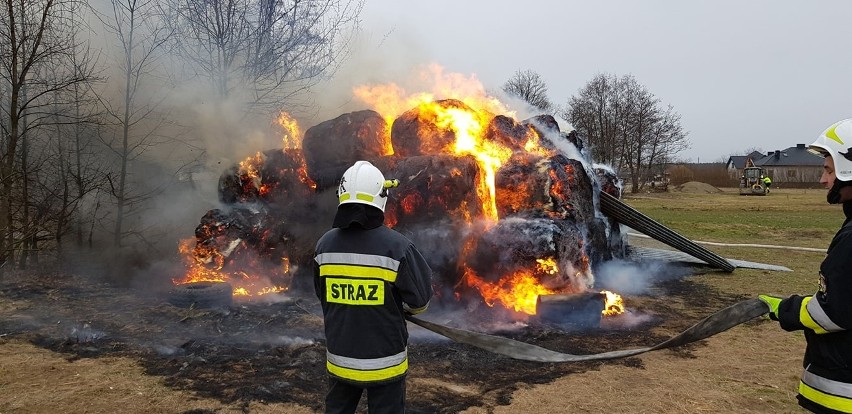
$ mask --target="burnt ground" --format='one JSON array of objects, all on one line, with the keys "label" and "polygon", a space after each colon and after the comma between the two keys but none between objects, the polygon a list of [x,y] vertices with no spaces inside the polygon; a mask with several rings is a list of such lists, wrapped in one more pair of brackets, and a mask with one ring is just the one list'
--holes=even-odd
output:
[{"label": "burnt ground", "polygon": [[[237,302],[224,309],[178,308],[167,303],[167,287],[143,290],[90,279],[74,273],[45,272],[7,273],[0,281],[0,338],[17,339],[66,355],[68,359],[126,356],[140,361],[148,375],[161,377],[167,386],[227,403],[294,402],[320,411],[325,387],[324,351],[320,313],[316,299],[307,293],[275,302]],[[455,413],[473,406],[508,405],[514,391],[525,384],[544,384],[569,374],[599,369],[602,365],[621,365],[641,368],[642,360],[636,357],[605,361],[554,364],[519,361],[437,338],[413,327],[410,348],[411,377],[429,380],[408,390],[409,413]],[[707,288],[686,277],[656,283],[647,295],[626,296],[627,308],[636,314],[654,315],[631,327],[571,331],[552,326],[535,324],[496,333],[565,353],[588,354],[653,345],[685,329],[711,313],[744,299]],[[704,344],[700,342],[675,349],[676,356],[693,359],[693,351]],[[433,384],[465,384],[465,388],[481,390],[474,393]]]}]

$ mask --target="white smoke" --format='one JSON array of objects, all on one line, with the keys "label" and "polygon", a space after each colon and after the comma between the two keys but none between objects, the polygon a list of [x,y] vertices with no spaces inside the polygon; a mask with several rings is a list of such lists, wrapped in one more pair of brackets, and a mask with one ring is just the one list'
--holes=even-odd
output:
[{"label": "white smoke", "polygon": [[659,261],[648,261],[636,262],[614,259],[602,263],[597,267],[596,276],[596,288],[611,290],[623,295],[637,295],[650,293],[649,289],[653,284],[683,276],[688,273],[685,270],[667,262]]}]

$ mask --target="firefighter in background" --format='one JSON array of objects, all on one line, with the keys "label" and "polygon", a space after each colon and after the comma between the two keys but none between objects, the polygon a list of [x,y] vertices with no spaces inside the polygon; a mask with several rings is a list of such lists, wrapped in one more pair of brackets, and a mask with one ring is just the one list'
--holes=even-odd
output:
[{"label": "firefighter in background", "polygon": [[416,314],[425,310],[433,294],[430,267],[411,241],[401,234],[383,225],[388,189],[399,184],[398,180],[386,180],[381,172],[367,161],[358,161],[343,174],[337,192],[339,204],[333,223],[333,228],[322,236],[317,243],[314,270],[314,287],[323,309],[327,351],[327,370],[330,377],[325,413],[354,413],[365,389],[369,413],[403,413],[405,405],[405,378],[408,367],[406,314]]},{"label": "firefighter in background", "polygon": [[801,406],[815,413],[852,413],[852,272],[852,194],[852,129],[852,118],[831,125],[808,149],[825,156],[824,169],[820,182],[828,189],[827,201],[832,204],[842,204],[846,218],[841,228],[830,243],[826,256],[820,267],[818,292],[811,296],[794,295],[784,299],[766,295],[758,296],[769,306],[771,318],[779,321],[782,328],[789,331],[803,330],[807,343],[803,364],[804,370],[798,388],[798,401]]},{"label": "firefighter in background", "polygon": [[772,182],[771,178],[767,175],[762,177],[763,184],[766,189],[767,194],[772,184]]}]

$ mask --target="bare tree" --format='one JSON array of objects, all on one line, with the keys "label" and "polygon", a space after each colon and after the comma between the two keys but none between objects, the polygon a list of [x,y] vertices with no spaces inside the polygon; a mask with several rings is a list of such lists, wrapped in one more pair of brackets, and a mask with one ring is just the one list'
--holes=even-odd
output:
[{"label": "bare tree", "polygon": [[[98,102],[91,87],[83,88],[76,84],[73,90],[73,101],[71,110],[75,119],[81,120],[73,124],[70,133],[66,130],[60,132],[70,136],[69,144],[64,146],[60,142],[57,149],[63,165],[61,172],[62,192],[60,193],[62,210],[58,213],[60,218],[57,222],[55,235],[60,257],[62,256],[63,236],[71,227],[75,233],[74,241],[77,247],[83,247],[83,234],[86,222],[82,214],[77,214],[79,203],[92,192],[98,189],[103,178],[104,161],[95,153],[95,130],[98,126],[98,118],[101,114]],[[73,65],[74,70],[79,71],[83,68],[93,66],[94,57],[87,50],[83,53],[76,53]]]},{"label": "bare tree", "polygon": [[56,90],[50,95],[45,95],[45,100],[50,103],[39,112],[44,113],[41,124],[22,140],[21,165],[24,178],[21,183],[24,205],[20,218],[21,224],[19,232],[24,238],[18,267],[26,268],[28,260],[38,264],[42,242],[53,242],[52,246],[62,261],[62,237],[69,231],[71,222],[83,197],[94,188],[97,177],[98,159],[90,157],[84,161],[79,130],[93,121],[91,111],[96,102],[91,95],[91,85],[100,80],[92,74],[96,59],[86,43],[77,43],[79,23],[85,20],[72,14],[73,29],[66,33],[72,40],[74,49],[67,60],[58,65],[42,68],[43,78],[58,79],[74,76],[85,77],[87,81],[62,90]]},{"label": "bare tree", "polygon": [[77,29],[72,18],[85,4],[79,0],[5,0],[0,22],[0,76],[2,80],[2,115],[0,143],[0,271],[5,263],[14,257],[13,251],[26,237],[20,230],[33,220],[28,214],[22,219],[21,213],[29,203],[29,187],[36,170],[30,170],[28,151],[31,147],[28,135],[45,125],[76,121],[69,118],[57,119],[55,115],[56,99],[66,99],[68,91],[76,85],[84,84],[91,79],[91,68],[82,68],[78,71],[53,71],[48,68],[69,66],[79,46],[73,34]]},{"label": "bare tree", "polygon": [[209,82],[220,98],[233,98],[244,103],[247,110],[278,110],[335,69],[347,50],[349,40],[357,25],[362,3],[357,0],[170,0],[167,7],[168,20],[180,34],[175,37],[178,52],[190,62],[191,69]]},{"label": "bare tree", "polygon": [[627,173],[630,177],[633,192],[638,192],[659,168],[673,159],[675,154],[688,147],[687,135],[682,129],[679,116],[671,106],[663,107],[658,99],[630,75],[625,75],[620,78],[613,75],[600,74],[587,83],[576,96],[571,97],[563,117],[589,140],[593,158],[613,166],[621,173]]},{"label": "bare tree", "polygon": [[169,121],[157,111],[165,97],[142,96],[143,85],[152,81],[166,44],[173,33],[165,23],[155,0],[110,0],[111,9],[109,16],[100,18],[108,31],[116,36],[120,47],[119,65],[121,69],[120,99],[113,101],[102,95],[102,100],[108,118],[116,128],[114,132],[101,135],[102,141],[116,157],[116,171],[108,176],[110,193],[116,206],[113,233],[113,244],[119,247],[125,234],[124,224],[126,209],[142,199],[149,197],[150,193],[134,193],[129,182],[129,164],[153,147],[168,141],[156,132]]},{"label": "bare tree", "polygon": [[522,99],[532,106],[546,113],[550,113],[553,109],[553,105],[550,101],[547,95],[547,86],[538,73],[531,70],[518,71],[502,86],[502,90],[508,94]]},{"label": "bare tree", "polygon": [[613,75],[599,74],[591,80],[575,95],[568,100],[568,107],[562,115],[562,118],[568,121],[582,134],[588,139],[593,158],[598,162],[610,165],[618,169],[618,163],[621,157],[621,150],[618,121],[620,113],[626,104],[617,105],[619,98],[618,79]]},{"label": "bare tree", "polygon": [[[100,127],[98,123],[98,103],[90,88],[75,87],[70,93],[72,100],[69,107],[56,109],[57,117],[64,111],[70,116],[80,121],[69,125],[57,123],[52,130],[50,145],[55,154],[51,157],[54,161],[51,170],[51,176],[45,177],[41,185],[44,197],[54,204],[51,236],[55,242],[58,258],[64,258],[64,236],[73,231],[76,237],[72,239],[77,247],[83,247],[83,232],[87,223],[80,210],[80,203],[91,193],[104,184],[104,175],[105,163],[102,156],[96,153],[96,129]],[[78,70],[88,64],[91,58],[89,53],[79,53],[72,70]]]}]

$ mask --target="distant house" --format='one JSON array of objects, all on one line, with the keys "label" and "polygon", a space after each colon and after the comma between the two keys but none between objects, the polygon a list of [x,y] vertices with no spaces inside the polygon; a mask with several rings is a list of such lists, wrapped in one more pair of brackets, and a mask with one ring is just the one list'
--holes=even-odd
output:
[{"label": "distant house", "polygon": [[756,151],[746,156],[731,156],[727,163],[726,168],[732,177],[738,177],[742,175],[742,171],[749,159],[753,162],[755,166],[762,167],[775,184],[790,187],[806,187],[816,185],[819,181],[822,172],[823,158],[808,151],[805,144],[797,144],[796,146],[781,150],[770,151],[765,154]]},{"label": "distant house", "polygon": [[804,184],[814,184],[818,183],[823,169],[823,157],[812,153],[808,151],[805,144],[797,144],[795,147],[769,152],[762,158],[755,161],[756,166],[762,167],[766,170],[766,174],[773,180],[773,183],[781,183],[792,184],[792,186],[798,186]]},{"label": "distant house", "polygon": [[742,171],[745,167],[749,159],[753,163],[765,156],[762,152],[754,151],[748,155],[740,156],[730,156],[727,162],[726,167],[729,174],[732,179],[738,179],[742,175]]}]

